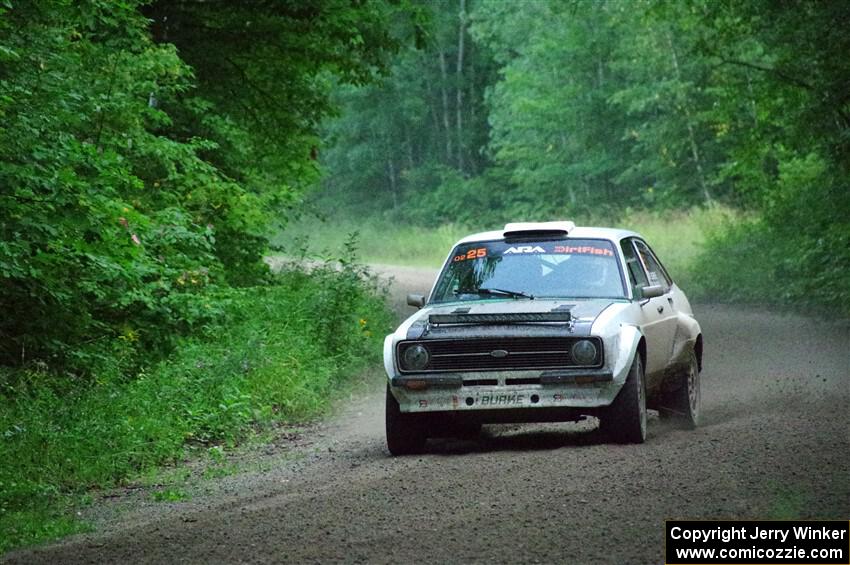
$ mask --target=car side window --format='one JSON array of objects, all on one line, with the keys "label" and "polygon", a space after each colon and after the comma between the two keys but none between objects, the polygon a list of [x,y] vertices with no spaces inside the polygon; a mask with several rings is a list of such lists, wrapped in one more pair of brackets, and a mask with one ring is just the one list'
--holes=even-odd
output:
[{"label": "car side window", "polygon": [[626,262],[629,279],[633,287],[637,288],[648,285],[647,279],[636,252],[631,239],[626,239],[621,242],[621,248]]},{"label": "car side window", "polygon": [[634,240],[635,247],[641,262],[645,269],[650,285],[661,285],[666,289],[670,287],[672,283],[663,267],[649,248],[643,241],[638,240]]}]

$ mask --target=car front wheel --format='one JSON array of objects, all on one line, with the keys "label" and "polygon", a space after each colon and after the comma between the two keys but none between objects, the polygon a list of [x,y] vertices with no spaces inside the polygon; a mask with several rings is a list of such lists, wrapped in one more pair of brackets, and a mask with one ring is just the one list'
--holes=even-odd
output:
[{"label": "car front wheel", "polygon": [[395,456],[413,454],[421,451],[427,439],[427,434],[421,414],[409,414],[401,412],[398,402],[393,395],[388,384],[386,393],[385,412],[385,418],[387,446],[391,454]]},{"label": "car front wheel", "polygon": [[614,401],[602,415],[600,424],[603,432],[617,443],[642,443],[646,440],[647,414],[644,372],[640,355],[636,351],[635,356],[625,383]]}]

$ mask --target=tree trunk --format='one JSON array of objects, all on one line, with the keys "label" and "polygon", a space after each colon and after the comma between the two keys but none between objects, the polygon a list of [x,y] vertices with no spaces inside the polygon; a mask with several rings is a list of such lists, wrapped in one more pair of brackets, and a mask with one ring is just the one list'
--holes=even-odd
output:
[{"label": "tree trunk", "polygon": [[389,176],[391,194],[393,206],[394,211],[398,209],[398,202],[397,183],[395,166],[394,161],[390,158],[388,161],[388,178]]},{"label": "tree trunk", "polygon": [[[575,208],[577,202],[577,198],[575,192],[572,182],[567,186],[568,196],[572,207]],[[567,136],[562,130],[559,134],[562,148],[562,154],[567,156],[568,148]],[[571,210],[572,213],[575,210]],[[582,178],[585,179],[584,175]]]},{"label": "tree trunk", "polygon": [[415,168],[414,145],[410,133],[409,129],[405,126],[404,131],[405,143],[407,151],[407,157],[408,169],[411,170]]},{"label": "tree trunk", "polygon": [[439,136],[440,126],[441,126],[439,116],[435,94],[434,94],[431,81],[426,79],[425,82],[428,98],[428,105],[433,123],[434,141],[436,143]]},{"label": "tree trunk", "polygon": [[[684,99],[682,105],[685,113],[686,123],[691,151],[697,172],[698,179],[702,190],[704,199],[707,204],[711,204],[713,200],[706,182],[698,143],[696,139],[692,116],[689,105],[688,100]],[[677,54],[673,42],[672,36],[668,30],[667,35],[667,39],[671,54],[673,67],[677,81],[681,83],[681,74]]]},{"label": "tree trunk", "polygon": [[[469,49],[471,63],[469,66],[469,84],[468,103],[470,121],[469,122],[472,128],[473,136],[476,130],[477,124],[476,107],[477,103],[475,87],[476,75],[475,70],[474,43],[471,43]],[[478,164],[479,146],[473,145],[474,153],[471,153],[469,165],[472,175],[478,175]],[[472,142],[476,141],[474,136]]]},{"label": "tree trunk", "polygon": [[451,163],[453,159],[452,142],[452,135],[449,114],[449,109],[447,85],[448,80],[446,58],[444,50],[440,46],[439,51],[439,56],[441,75],[442,102],[443,108],[443,122],[445,133],[445,141],[446,147],[447,163]]},{"label": "tree trunk", "polygon": [[465,167],[464,165],[463,144],[463,122],[462,118],[463,98],[462,77],[464,54],[464,48],[466,28],[466,0],[460,0],[460,4],[458,42],[458,49],[456,67],[456,120],[457,142],[457,155],[458,169],[463,175]]},{"label": "tree trunk", "polygon": [[604,65],[602,59],[597,59],[597,88],[601,90],[604,85]]},{"label": "tree trunk", "polygon": [[751,78],[751,74],[750,69],[746,69],[747,87],[748,93],[750,97],[750,105],[754,129],[759,127],[758,120],[758,114],[756,101]]}]

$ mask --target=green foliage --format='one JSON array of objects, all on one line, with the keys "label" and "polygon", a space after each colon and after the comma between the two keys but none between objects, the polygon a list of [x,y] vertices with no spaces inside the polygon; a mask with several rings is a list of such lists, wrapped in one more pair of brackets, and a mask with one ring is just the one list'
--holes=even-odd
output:
[{"label": "green foliage", "polygon": [[[333,229],[316,230],[316,221],[299,221],[291,223],[275,240],[281,242],[303,241],[309,243],[305,255],[319,258],[327,255],[326,249],[339,248],[344,242],[344,234],[354,231],[359,233],[360,253],[365,261],[374,264],[405,265],[437,269],[441,266],[451,248],[457,241],[473,232],[500,228],[502,220],[492,221],[486,218],[471,219],[467,224],[443,224],[437,227],[427,227],[388,221],[373,221],[363,224],[356,224],[343,218],[334,218]],[[698,207],[681,211],[653,212],[626,210],[616,216],[581,216],[574,219],[582,225],[609,225],[637,231],[643,235],[660,256],[671,275],[690,295],[704,292],[704,278],[692,268],[708,238],[729,225],[745,221],[747,217],[731,209],[717,206],[709,208]],[[675,231],[669,228],[675,224]]]},{"label": "green foliage", "polygon": [[[627,5],[614,3],[581,3],[571,7],[555,2],[536,2],[531,10],[517,3],[507,7],[491,1],[482,3],[474,19],[473,36],[497,52],[501,62],[500,79],[489,89],[488,98],[492,129],[489,147],[498,165],[506,170],[511,181],[506,209],[530,218],[563,211],[593,213],[612,211],[634,201],[629,192],[617,186],[616,177],[628,148],[621,138],[626,129],[623,111],[608,103],[608,99],[622,87],[622,73],[616,69],[615,50],[634,24],[627,16],[632,11]],[[608,204],[614,198],[620,199],[618,205]]]},{"label": "green foliage", "polygon": [[333,112],[331,84],[364,84],[382,74],[398,44],[389,25],[411,10],[409,3],[326,0],[303,2],[252,1],[240,3],[35,0],[0,4],[0,348],[0,548],[53,536],[74,527],[61,516],[66,495],[91,486],[109,485],[178,457],[186,445],[239,440],[250,430],[276,419],[298,419],[316,413],[340,377],[379,350],[376,339],[387,320],[373,281],[349,260],[339,272],[327,267],[272,277],[263,261],[271,224],[281,224],[319,174],[315,162],[319,120]]},{"label": "green foliage", "polygon": [[[843,276],[847,264],[846,235],[850,230],[850,101],[847,95],[849,36],[841,25],[850,19],[850,3],[838,2],[752,0],[745,3],[721,0],[599,2],[542,0],[528,4],[495,0],[457,0],[434,5],[434,32],[427,50],[404,52],[393,66],[394,76],[380,85],[338,90],[348,114],[328,126],[329,141],[335,144],[325,162],[330,172],[319,207],[340,218],[347,212],[422,225],[499,223],[507,219],[612,218],[631,208],[669,212],[699,206],[735,207],[749,221],[712,236],[709,251],[693,270],[704,292],[727,298],[806,300],[844,308],[850,289]],[[447,131],[462,123],[473,135],[463,145],[482,157],[474,167],[462,167],[449,156]],[[458,55],[458,30],[466,29],[468,60],[453,78],[442,72],[440,55]],[[485,93],[482,103],[469,106],[471,92]],[[457,17],[465,4],[468,18]],[[752,281],[733,285],[738,277]],[[777,293],[774,278],[783,281]]]},{"label": "green foliage", "polygon": [[[39,359],[54,363],[61,359],[73,370],[96,367],[102,360],[130,357],[136,347],[162,347],[161,338],[182,325],[192,327],[209,318],[198,306],[199,287],[215,283],[222,268],[213,253],[213,232],[202,215],[179,207],[190,186],[202,182],[212,191],[233,189],[196,156],[201,142],[179,143],[152,132],[168,122],[168,115],[148,104],[147,93],[157,90],[165,100],[187,90],[191,74],[171,46],[155,46],[146,39],[144,19],[129,4],[109,8],[108,3],[87,3],[51,10],[51,3],[38,3],[9,9],[2,21],[2,45],[11,56],[3,64],[0,105],[4,125],[0,142],[0,287],[6,314],[0,324],[0,361],[10,363]],[[177,279],[184,273],[198,273],[199,284],[178,286]]]},{"label": "green foliage", "polygon": [[[331,85],[368,84],[386,70],[390,57],[398,48],[401,41],[391,32],[390,21],[407,24],[406,13],[415,11],[408,2],[351,2],[347,0],[313,0],[302,2],[263,0],[217,3],[194,0],[177,2],[162,0],[141,7],[144,14],[150,18],[152,35],[157,43],[174,43],[183,59],[193,70],[199,98],[191,108],[174,113],[175,130],[188,137],[200,137],[215,142],[217,149],[203,154],[210,163],[245,189],[249,202],[238,201],[251,213],[238,216],[242,222],[218,226],[220,257],[229,266],[228,280],[237,284],[252,284],[251,271],[257,267],[258,249],[262,249],[266,232],[256,229],[288,215],[300,203],[304,190],[318,180],[317,156],[319,122],[337,109],[331,97]],[[247,231],[253,236],[242,243],[238,237]]]},{"label": "green foliage", "polygon": [[804,306],[825,306],[840,317],[850,317],[850,285],[847,281],[846,270],[850,262],[850,230],[848,224],[850,201],[846,185],[838,182],[828,170],[822,158],[813,154],[804,158],[792,159],[780,165],[778,189],[771,193],[764,213],[747,221],[729,222],[712,234],[704,252],[698,259],[694,271],[698,272],[703,294],[712,294],[727,299],[754,302],[774,302],[797,308]]},{"label": "green foliage", "polygon": [[0,327],[0,363],[7,365],[46,364],[53,370],[105,380],[121,378],[169,352],[179,337],[199,330],[222,314],[215,297],[229,286],[256,285],[269,271],[262,261],[269,224],[280,219],[318,174],[311,157],[319,119],[332,111],[329,98],[331,80],[363,84],[380,72],[397,43],[388,33],[388,20],[400,10],[380,1],[362,5],[336,0],[315,1],[307,5],[271,2],[227,4],[88,0],[84,2],[41,1],[4,4],[0,11],[0,297],[5,312]]},{"label": "green foliage", "polygon": [[356,231],[359,235],[360,253],[364,261],[374,264],[439,267],[456,241],[470,232],[465,226],[445,224],[435,228],[425,228],[409,224],[401,225],[396,222],[375,220],[364,224],[357,224],[346,219],[336,218],[332,220],[333,229],[316,229],[317,221],[304,219],[291,223],[273,240],[281,243],[282,251],[291,253],[290,247],[284,246],[284,242],[304,242],[307,246],[302,251],[306,257],[321,258],[327,257],[329,249],[340,248],[348,234]]},{"label": "green foliage", "polygon": [[50,505],[41,505],[24,510],[17,510],[0,505],[0,531],[5,535],[0,542],[0,552],[19,546],[30,545],[41,541],[56,539],[73,534],[92,530],[89,526],[76,519],[71,515],[72,506],[69,499],[53,500]]},{"label": "green foliage", "polygon": [[188,499],[188,495],[184,492],[178,489],[167,488],[167,489],[160,490],[153,492],[151,498],[157,502],[180,502]]},{"label": "green foliage", "polygon": [[[430,209],[419,199],[434,189],[443,179],[464,178],[477,175],[489,165],[489,157],[482,149],[486,145],[489,128],[485,103],[485,87],[495,79],[495,67],[487,48],[472,42],[468,29],[475,0],[440,0],[420,4],[420,15],[429,21],[426,40],[400,50],[384,79],[364,87],[340,86],[334,93],[342,110],[337,118],[326,122],[324,137],[328,146],[321,160],[326,173],[322,181],[321,207],[328,211],[345,210],[379,215],[385,218],[405,217],[412,211]],[[407,22],[398,22],[398,34],[410,33]]]},{"label": "green foliage", "polygon": [[726,115],[724,135],[732,138],[728,159],[719,174],[732,181],[742,201],[760,213],[750,221],[716,233],[697,267],[705,274],[705,285],[720,296],[751,301],[770,301],[794,306],[820,305],[846,316],[850,311],[850,289],[845,272],[850,260],[850,152],[847,144],[850,137],[850,105],[845,86],[850,67],[842,53],[850,47],[850,40],[837,23],[850,18],[850,6],[844,3],[817,3],[802,0],[788,3],[755,2],[735,8],[725,3],[706,3],[703,13],[715,24],[705,32],[706,41],[702,48],[720,62],[726,79],[721,85],[724,92],[719,110]]},{"label": "green foliage", "polygon": [[695,207],[685,210],[643,211],[627,210],[621,215],[613,220],[594,218],[587,223],[602,225],[611,225],[639,232],[658,254],[666,269],[677,284],[693,299],[709,297],[701,292],[700,281],[704,280],[700,273],[693,268],[710,237],[725,225],[742,221],[746,218],[734,209],[717,206],[711,207]]},{"label": "green foliage", "polygon": [[[384,304],[383,291],[374,278],[347,255],[338,269],[326,264],[309,272],[297,269],[281,272],[274,284],[224,292],[217,298],[225,307],[220,322],[210,325],[204,332],[183,341],[174,354],[131,379],[82,386],[74,382],[61,383],[44,371],[22,369],[0,393],[0,498],[0,552],[14,545],[53,536],[67,520],[57,509],[68,503],[66,496],[93,487],[106,487],[134,478],[159,465],[181,459],[187,448],[236,443],[276,421],[297,421],[312,417],[322,410],[342,380],[376,359],[392,319]],[[20,529],[17,524],[32,523],[25,516],[43,517],[41,529]],[[156,500],[176,500],[174,494],[164,490]]]},{"label": "green foliage", "polygon": [[402,217],[411,221],[420,226],[432,224],[491,225],[502,223],[517,214],[531,217],[540,209],[535,204],[534,199],[524,191],[500,191],[503,186],[512,186],[512,182],[503,168],[492,168],[477,176],[466,178],[453,168],[438,166],[430,170],[420,169],[420,173],[426,173],[425,179],[416,179],[420,183],[427,178],[435,188],[429,191],[423,187],[415,206],[411,206],[402,212]]}]

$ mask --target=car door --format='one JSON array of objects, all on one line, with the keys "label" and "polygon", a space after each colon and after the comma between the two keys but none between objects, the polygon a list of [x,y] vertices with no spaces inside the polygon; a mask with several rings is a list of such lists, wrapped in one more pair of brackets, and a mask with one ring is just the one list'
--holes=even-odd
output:
[{"label": "car door", "polygon": [[646,284],[650,286],[658,285],[662,287],[664,291],[662,295],[653,298],[641,300],[642,305],[641,310],[644,324],[642,329],[647,342],[647,362],[646,372],[651,382],[662,376],[664,370],[670,362],[676,330],[677,321],[672,290],[672,283],[663,267],[646,243],[639,239],[634,238],[630,241],[633,246],[638,264],[641,268]]}]

